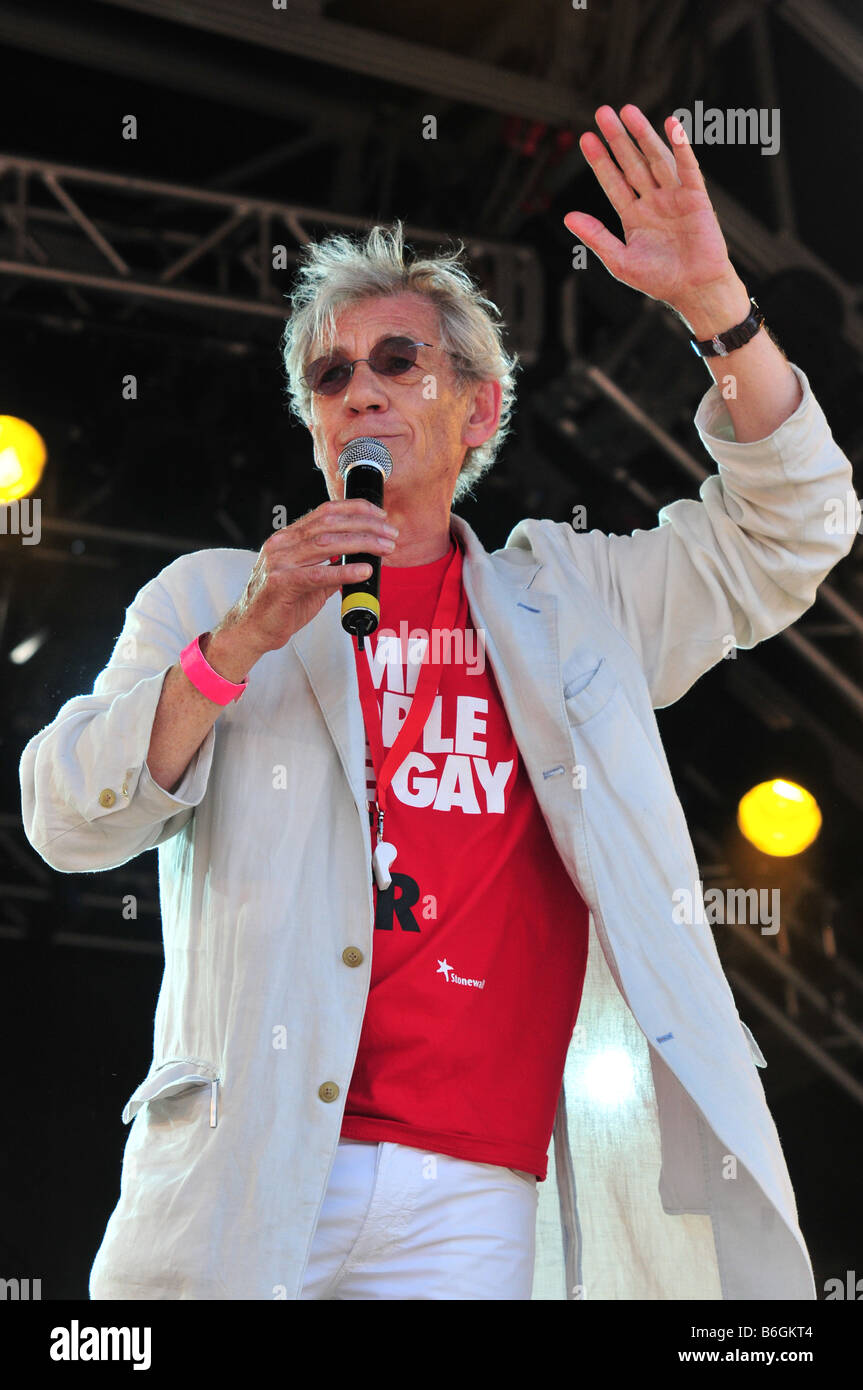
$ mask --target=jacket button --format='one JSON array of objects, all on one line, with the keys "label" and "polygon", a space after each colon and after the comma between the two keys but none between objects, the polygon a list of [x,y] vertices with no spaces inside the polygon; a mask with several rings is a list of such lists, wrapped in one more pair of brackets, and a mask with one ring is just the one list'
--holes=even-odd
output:
[{"label": "jacket button", "polygon": [[339,1094],[339,1089],[338,1085],[332,1082],[326,1082],[321,1085],[318,1090],[318,1094],[321,1099],[328,1102],[335,1100]]},{"label": "jacket button", "polygon": [[342,959],[345,964],[353,967],[357,966],[363,961],[364,957],[362,951],[358,948],[354,946],[348,946],[342,953]]},{"label": "jacket button", "polygon": [[101,791],[98,798],[99,803],[104,807],[110,807],[115,803],[116,795],[112,789],[106,788]]}]

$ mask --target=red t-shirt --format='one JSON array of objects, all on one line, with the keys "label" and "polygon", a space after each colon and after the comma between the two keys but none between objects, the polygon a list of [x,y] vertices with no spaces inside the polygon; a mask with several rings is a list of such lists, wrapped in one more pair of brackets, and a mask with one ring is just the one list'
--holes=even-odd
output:
[{"label": "red t-shirt", "polygon": [[[450,650],[464,661],[444,662],[436,700],[413,749],[403,760],[388,789],[384,836],[397,850],[387,891],[374,885],[375,921],[370,991],[341,1130],[343,1137],[398,1143],[451,1156],[531,1171],[544,1180],[565,1059],[579,1010],[588,950],[588,913],[555,848],[512,734],[497,686],[468,612],[464,636]],[[381,634],[429,630],[451,551],[433,563],[410,567],[381,566],[381,624],[355,659],[368,661],[380,713],[384,748],[392,747],[415,691],[422,649],[389,639],[375,660]],[[368,799],[374,803],[375,773],[366,739]],[[456,562],[461,590],[461,549]]]}]

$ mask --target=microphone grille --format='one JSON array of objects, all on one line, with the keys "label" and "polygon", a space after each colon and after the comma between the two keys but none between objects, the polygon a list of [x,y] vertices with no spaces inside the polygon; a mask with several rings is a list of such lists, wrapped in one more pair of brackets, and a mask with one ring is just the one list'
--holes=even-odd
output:
[{"label": "microphone grille", "polygon": [[370,437],[361,437],[349,442],[339,455],[338,470],[344,479],[347,468],[359,462],[367,462],[378,465],[384,473],[384,478],[388,479],[392,470],[392,456],[381,440]]}]

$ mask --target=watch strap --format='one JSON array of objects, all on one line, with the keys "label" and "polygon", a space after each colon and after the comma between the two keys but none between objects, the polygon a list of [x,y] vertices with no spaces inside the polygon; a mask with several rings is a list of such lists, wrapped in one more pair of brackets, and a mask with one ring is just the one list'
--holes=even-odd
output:
[{"label": "watch strap", "polygon": [[764,323],[764,316],[755,299],[750,299],[750,313],[742,322],[723,333],[716,335],[711,339],[701,341],[691,338],[690,343],[694,351],[703,358],[728,355],[731,351],[743,346],[752,339]]}]

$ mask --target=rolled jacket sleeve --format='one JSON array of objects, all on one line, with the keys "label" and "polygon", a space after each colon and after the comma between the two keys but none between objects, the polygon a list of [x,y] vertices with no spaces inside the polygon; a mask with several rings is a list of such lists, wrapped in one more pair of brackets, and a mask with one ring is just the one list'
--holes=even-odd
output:
[{"label": "rolled jacket sleeve", "polygon": [[95,681],[92,694],[74,697],[61,708],[54,720],[31,739],[23,751],[19,767],[23,822],[27,838],[48,865],[65,872],[97,871],[118,866],[183,830],[205,793],[214,752],[215,724],[208,732],[173,792],[166,791],[153,780],[146,762],[154,719],[166,675],[190,639],[182,630],[170,594],[159,575],[142,588],[126,612],[126,621],[108,663]]},{"label": "rolled jacket sleeve", "polygon": [[681,499],[661,508],[658,527],[625,535],[575,532],[568,523],[539,523],[562,528],[572,560],[610,618],[635,651],[646,674],[654,708],[671,704],[734,647],[750,648],[794,623],[813,603],[820,583],[852,546],[856,533],[829,525],[831,514],[851,496],[858,525],[861,510],[853,492],[851,463],[835,441],[805,374],[791,363],[804,394],[795,412],[766,439],[737,443],[728,409],[716,384],[705,393],[694,420],[705,449],[719,467],[699,488],[700,500]]}]

